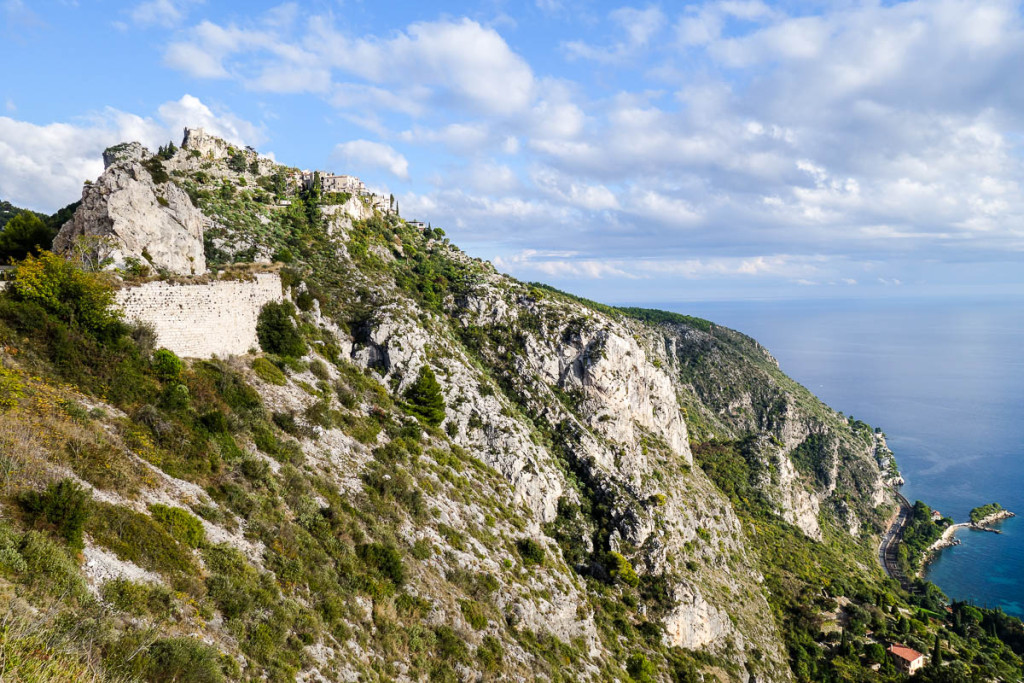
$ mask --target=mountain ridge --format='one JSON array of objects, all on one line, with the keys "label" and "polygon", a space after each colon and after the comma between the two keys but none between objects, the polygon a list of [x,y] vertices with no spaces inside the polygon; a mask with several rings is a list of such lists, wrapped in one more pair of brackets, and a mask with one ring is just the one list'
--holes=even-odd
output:
[{"label": "mountain ridge", "polygon": [[[209,269],[214,281],[233,275],[227,264],[278,262],[283,301],[262,304],[252,317],[260,349],[233,357],[183,360],[160,345],[145,317],[100,335],[35,301],[15,282],[0,303],[0,337],[7,396],[5,432],[19,477],[3,490],[9,555],[3,581],[35,603],[82,610],[109,632],[103,646],[69,648],[112,675],[164,680],[163,675],[290,680],[420,679],[819,680],[870,656],[839,652],[828,638],[864,615],[836,607],[836,597],[851,601],[882,631],[899,626],[889,610],[910,604],[874,561],[877,538],[895,502],[885,483],[899,476],[881,433],[836,413],[780,371],[774,357],[753,339],[703,319],[644,309],[618,309],[510,278],[453,247],[443,233],[342,193],[323,193],[294,170],[223,143],[191,149],[184,143],[155,156],[140,146],[119,146],[54,245],[72,258],[86,245],[121,278],[115,286]],[[59,565],[74,597],[58,597],[31,586],[25,544],[44,544],[48,553],[66,553],[52,537],[66,521],[23,502],[28,492],[64,501],[67,480],[84,490],[81,565]],[[167,235],[188,223],[204,260],[183,258]],[[55,443],[35,444],[25,434],[46,418]],[[112,287],[109,274],[84,273],[96,287]],[[132,194],[133,202],[102,201],[120,192]],[[443,408],[439,421],[419,401]],[[188,322],[190,305],[171,312]]]}]

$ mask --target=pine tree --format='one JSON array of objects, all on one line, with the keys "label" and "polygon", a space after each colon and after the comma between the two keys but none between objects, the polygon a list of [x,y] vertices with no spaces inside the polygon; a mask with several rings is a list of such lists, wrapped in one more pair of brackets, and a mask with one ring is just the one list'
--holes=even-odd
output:
[{"label": "pine tree", "polygon": [[427,365],[423,365],[416,381],[410,386],[405,395],[409,411],[431,426],[438,426],[445,419],[445,402],[440,386],[431,368]]}]

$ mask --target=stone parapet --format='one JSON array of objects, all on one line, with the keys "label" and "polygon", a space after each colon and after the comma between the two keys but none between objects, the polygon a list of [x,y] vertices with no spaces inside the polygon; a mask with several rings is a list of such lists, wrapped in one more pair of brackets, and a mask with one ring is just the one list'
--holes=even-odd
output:
[{"label": "stone parapet", "polygon": [[137,320],[152,324],[157,334],[157,344],[183,357],[204,358],[243,354],[258,346],[256,326],[258,316],[264,304],[282,300],[282,287],[279,275],[275,273],[258,273],[252,281],[226,280],[200,284],[173,284],[165,282],[151,282],[121,290],[117,293],[117,303],[122,309],[127,320]]}]

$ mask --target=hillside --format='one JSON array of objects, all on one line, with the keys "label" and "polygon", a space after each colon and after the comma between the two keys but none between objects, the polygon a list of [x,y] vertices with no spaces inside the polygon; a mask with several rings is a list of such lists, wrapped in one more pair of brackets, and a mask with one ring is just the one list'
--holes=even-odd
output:
[{"label": "hillside", "polygon": [[[7,614],[0,642],[15,680],[64,680],[94,675],[105,680],[500,680],[745,681],[902,680],[879,649],[887,637],[928,652],[940,632],[953,664],[935,672],[936,680],[973,669],[991,679],[1020,680],[1021,623],[974,607],[956,606],[957,624],[934,623],[922,609],[942,610],[942,594],[906,595],[876,565],[877,538],[896,506],[885,481],[899,476],[881,432],[834,412],[786,375],[755,340],[706,320],[657,311],[612,308],[503,275],[449,243],[442,230],[409,223],[378,195],[323,190],[322,180],[191,130],[181,145],[152,154],[135,143],[107,150],[105,174],[89,185],[52,246],[71,261],[48,255],[22,262],[0,300],[0,610]],[[184,359],[166,349],[168,324],[189,327],[206,300],[164,311],[139,306],[144,323],[123,318],[114,302],[164,286],[180,297],[230,283],[256,282],[259,274],[280,279],[280,297],[252,309],[257,344],[247,352]],[[193,329],[216,340],[224,329]]]}]

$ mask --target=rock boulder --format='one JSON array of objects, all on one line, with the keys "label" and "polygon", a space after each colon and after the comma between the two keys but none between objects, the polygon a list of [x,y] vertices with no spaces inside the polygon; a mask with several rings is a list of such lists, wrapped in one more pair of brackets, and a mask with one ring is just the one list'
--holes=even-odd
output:
[{"label": "rock boulder", "polygon": [[122,267],[129,258],[135,258],[156,268],[183,275],[201,274],[206,271],[203,236],[204,218],[185,192],[172,181],[157,182],[143,161],[152,157],[141,145],[132,144],[119,151],[105,153],[106,169],[96,182],[85,186],[81,203],[71,220],[62,227],[54,242],[54,251],[67,254],[80,236],[96,236],[108,239],[105,256],[111,257],[114,267]]}]

